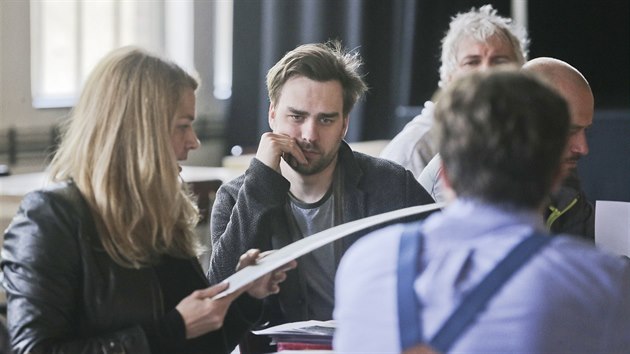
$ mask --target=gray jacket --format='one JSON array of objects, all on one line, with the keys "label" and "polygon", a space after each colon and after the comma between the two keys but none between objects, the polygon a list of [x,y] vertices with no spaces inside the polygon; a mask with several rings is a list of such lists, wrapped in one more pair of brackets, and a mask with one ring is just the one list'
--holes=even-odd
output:
[{"label": "gray jacket", "polygon": [[[223,185],[218,191],[211,215],[212,255],[208,275],[211,284],[217,283],[234,273],[240,255],[250,248],[258,248],[262,250],[278,249],[291,243],[289,224],[285,211],[290,184],[284,177],[258,160],[254,158],[245,174]],[[411,172],[392,162],[352,151],[346,143],[341,144],[338,163],[343,165],[342,188],[342,223],[410,206],[433,203],[433,200],[415,179]],[[306,285],[298,264],[298,270],[287,273],[287,279],[282,285],[280,294],[266,299],[266,314],[265,319],[273,323],[307,320]],[[346,237],[341,240],[342,253],[359,237],[371,231],[370,230]]]}]

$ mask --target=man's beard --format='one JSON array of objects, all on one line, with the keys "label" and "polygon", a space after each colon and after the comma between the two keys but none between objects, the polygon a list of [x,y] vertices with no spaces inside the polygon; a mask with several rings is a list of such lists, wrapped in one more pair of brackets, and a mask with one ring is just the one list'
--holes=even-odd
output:
[{"label": "man's beard", "polygon": [[574,153],[563,159],[563,163],[569,165],[574,166],[570,168],[574,170],[577,166],[578,162],[582,156],[580,154],[576,154]]},{"label": "man's beard", "polygon": [[[287,161],[292,168],[297,172],[305,176],[314,175],[322,171],[328,167],[335,159],[338,153],[339,147],[341,142],[339,142],[335,148],[329,153],[324,155],[320,155],[318,159],[314,161],[309,161],[308,165],[298,164],[297,161],[292,157],[290,156],[291,162]],[[309,151],[317,153],[321,152],[318,147],[311,143],[298,142],[298,144],[303,151]]]},{"label": "man's beard", "polygon": [[567,157],[563,158],[561,162],[561,166],[562,170],[563,178],[567,178],[569,175],[578,173],[577,172],[577,165],[578,161],[581,157],[581,155],[577,154],[572,154]]}]

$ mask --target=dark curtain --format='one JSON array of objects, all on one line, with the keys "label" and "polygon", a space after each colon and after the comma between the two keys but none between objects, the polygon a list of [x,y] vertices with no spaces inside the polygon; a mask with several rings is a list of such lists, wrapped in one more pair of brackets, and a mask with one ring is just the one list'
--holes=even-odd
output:
[{"label": "dark curtain", "polygon": [[[232,95],[226,129],[226,149],[239,144],[248,152],[255,151],[261,134],[269,130],[267,120],[268,103],[265,81],[266,72],[286,53],[300,44],[338,39],[342,41],[345,47],[359,50],[364,60],[363,72],[369,87],[368,95],[352,110],[347,141],[353,141],[390,138],[396,134],[394,118],[396,106],[417,105],[430,98],[437,86],[440,40],[447,29],[450,17],[457,13],[481,6],[489,1],[437,0],[418,1],[410,0],[234,0],[234,65]],[[509,0],[491,1],[503,16],[510,16]]]},{"label": "dark curtain", "polygon": [[595,99],[596,110],[630,110],[630,1],[624,0],[573,0],[569,3],[554,1],[529,1],[529,16],[530,20],[529,33],[532,38],[531,49],[531,57],[548,56],[565,60],[582,72],[591,86]]}]

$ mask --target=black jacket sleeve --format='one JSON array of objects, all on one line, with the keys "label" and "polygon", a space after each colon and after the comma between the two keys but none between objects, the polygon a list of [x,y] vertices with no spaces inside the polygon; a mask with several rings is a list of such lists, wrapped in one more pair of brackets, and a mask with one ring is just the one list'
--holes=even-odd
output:
[{"label": "black jacket sleeve", "polygon": [[82,278],[82,270],[79,247],[77,239],[79,231],[83,226],[78,215],[82,213],[65,201],[47,192],[34,192],[25,197],[18,212],[5,232],[1,265],[4,273],[3,284],[7,293],[7,320],[13,348],[16,353],[121,353],[149,353],[149,347],[144,333],[140,326],[133,326],[106,333],[95,333],[91,335],[79,337],[76,333],[80,333],[78,316],[79,308],[82,304],[80,293]]}]

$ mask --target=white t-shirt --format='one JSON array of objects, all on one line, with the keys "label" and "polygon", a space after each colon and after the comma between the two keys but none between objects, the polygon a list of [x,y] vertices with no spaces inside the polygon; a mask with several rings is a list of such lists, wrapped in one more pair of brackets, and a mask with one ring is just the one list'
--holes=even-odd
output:
[{"label": "white t-shirt", "polygon": [[389,143],[381,152],[380,157],[397,163],[401,165],[412,172],[417,179],[421,171],[437,151],[435,144],[433,140],[433,135],[430,131],[433,124],[434,103],[430,101],[426,101],[420,115],[413,118]]}]

